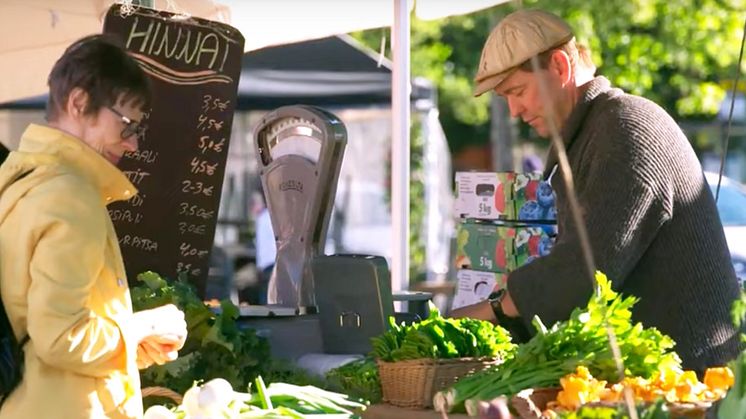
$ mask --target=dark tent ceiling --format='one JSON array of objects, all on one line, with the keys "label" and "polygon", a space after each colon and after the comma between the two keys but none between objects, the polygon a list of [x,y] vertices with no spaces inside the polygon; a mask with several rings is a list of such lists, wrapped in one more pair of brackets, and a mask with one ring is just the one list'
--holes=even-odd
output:
[{"label": "dark tent ceiling", "polygon": [[[379,66],[374,52],[359,45],[349,36],[341,35],[298,43],[271,47],[245,53],[242,59],[242,70],[239,82],[237,109],[242,110],[266,110],[293,104],[304,104],[328,107],[343,107],[391,104],[391,76],[390,63],[386,60]],[[45,107],[46,95],[0,105],[0,109],[40,109]],[[414,81],[412,88],[412,100],[431,98],[432,89],[425,83]]]}]

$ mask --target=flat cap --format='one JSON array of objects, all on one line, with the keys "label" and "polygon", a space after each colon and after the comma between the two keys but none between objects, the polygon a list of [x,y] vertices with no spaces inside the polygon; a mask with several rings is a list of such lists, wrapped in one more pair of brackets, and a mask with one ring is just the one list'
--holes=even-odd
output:
[{"label": "flat cap", "polygon": [[497,26],[491,32],[483,48],[477,73],[475,77],[475,88],[474,95],[478,96],[495,88],[520,65],[534,56],[570,41],[574,36],[573,32],[569,25],[559,17],[551,13],[535,9],[524,9],[510,14],[501,20]]}]

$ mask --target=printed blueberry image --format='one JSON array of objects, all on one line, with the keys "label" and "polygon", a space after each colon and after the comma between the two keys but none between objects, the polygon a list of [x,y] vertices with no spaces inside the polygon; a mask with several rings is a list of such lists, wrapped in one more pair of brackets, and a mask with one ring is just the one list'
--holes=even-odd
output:
[{"label": "printed blueberry image", "polygon": [[547,235],[550,237],[555,237],[558,233],[558,229],[556,224],[552,224],[550,225],[544,225],[543,224],[542,229],[545,233]]},{"label": "printed blueberry image", "polygon": [[542,180],[539,185],[537,192],[537,200],[540,206],[544,208],[549,208],[554,205],[555,199],[553,191],[550,185],[546,182]]},{"label": "printed blueberry image", "polygon": [[526,265],[530,263],[536,259],[538,257],[536,256],[529,256],[524,263],[524,265]]},{"label": "printed blueberry image", "polygon": [[539,244],[539,253],[541,256],[545,256],[549,254],[553,246],[553,239],[549,237],[545,236],[543,236]]},{"label": "printed blueberry image", "polygon": [[543,208],[542,217],[543,220],[556,220],[556,208],[553,206],[547,208]]},{"label": "printed blueberry image", "polygon": [[524,203],[519,212],[519,220],[538,220],[542,219],[542,209],[537,202],[533,201],[529,201]]}]

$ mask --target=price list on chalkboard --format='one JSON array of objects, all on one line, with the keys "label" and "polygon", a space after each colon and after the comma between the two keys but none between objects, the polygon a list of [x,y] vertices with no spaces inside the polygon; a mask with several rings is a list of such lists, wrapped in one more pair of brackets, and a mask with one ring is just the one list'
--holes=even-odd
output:
[{"label": "price list on chalkboard", "polygon": [[140,272],[151,270],[173,279],[184,272],[202,294],[209,270],[209,259],[213,243],[237,90],[244,39],[237,30],[227,25],[194,18],[174,18],[173,14],[140,8],[123,14],[119,6],[114,4],[107,14],[103,31],[121,39],[130,54],[149,76],[153,95],[152,107],[144,117],[149,129],[140,140],[138,151],[126,153],[118,166],[138,189],[138,195],[128,201],[109,205],[109,212],[116,229],[130,284]]}]

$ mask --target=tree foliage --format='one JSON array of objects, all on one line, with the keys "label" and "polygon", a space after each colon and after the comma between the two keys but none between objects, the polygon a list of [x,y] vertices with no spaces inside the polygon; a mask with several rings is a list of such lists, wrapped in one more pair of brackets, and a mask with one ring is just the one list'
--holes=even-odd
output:
[{"label": "tree foliage", "polygon": [[601,73],[611,79],[614,84],[629,92],[647,97],[664,107],[677,119],[710,118],[716,115],[725,94],[723,82],[734,77],[746,14],[746,0],[611,0],[587,2],[575,0],[530,0],[525,4],[546,9],[564,16],[575,30],[579,41],[589,46]]},{"label": "tree foliage", "polygon": [[[590,47],[599,72],[625,91],[647,97],[662,106],[677,119],[709,119],[715,116],[725,95],[726,82],[733,79],[746,17],[746,0],[525,0],[523,7],[535,7],[551,11],[565,18],[575,30],[578,41]],[[489,116],[489,94],[479,98],[472,98],[473,80],[484,40],[501,17],[518,7],[513,2],[468,15],[433,21],[421,21],[412,16],[411,39],[411,67],[413,76],[422,76],[434,81],[438,89],[441,120],[453,152],[468,144],[488,142]],[[374,49],[380,48],[382,36],[391,39],[387,28],[353,34]]]}]

